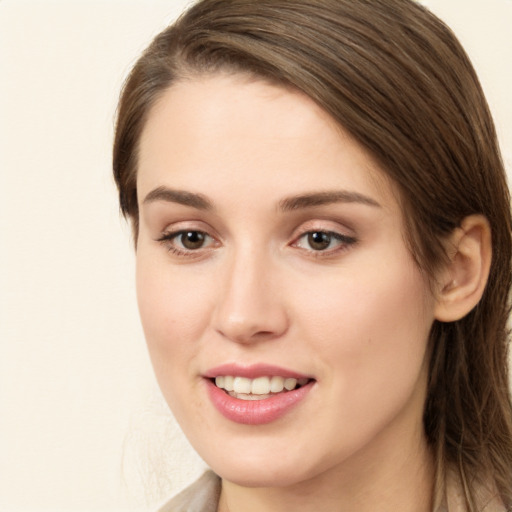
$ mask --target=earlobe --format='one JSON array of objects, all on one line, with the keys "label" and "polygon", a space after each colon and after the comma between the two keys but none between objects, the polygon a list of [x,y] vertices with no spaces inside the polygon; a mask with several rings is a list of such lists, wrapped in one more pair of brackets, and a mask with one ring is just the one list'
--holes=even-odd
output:
[{"label": "earlobe", "polygon": [[470,215],[463,220],[460,227],[455,230],[448,241],[447,249],[449,261],[439,275],[435,312],[435,319],[444,322],[452,322],[458,320],[468,314],[480,300],[486,287],[492,257],[491,230],[487,219],[481,215]]}]

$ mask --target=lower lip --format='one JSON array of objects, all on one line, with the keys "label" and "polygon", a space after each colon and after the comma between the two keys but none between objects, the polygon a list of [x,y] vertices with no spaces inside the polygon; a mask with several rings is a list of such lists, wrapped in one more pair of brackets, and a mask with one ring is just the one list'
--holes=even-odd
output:
[{"label": "lower lip", "polygon": [[311,381],[306,385],[294,390],[280,393],[265,399],[259,400],[243,400],[235,398],[227,394],[223,389],[219,388],[210,380],[206,379],[207,387],[210,399],[218,411],[226,418],[231,421],[242,424],[253,425],[258,425],[272,422],[283,416],[302,401],[312,388],[314,381]]}]

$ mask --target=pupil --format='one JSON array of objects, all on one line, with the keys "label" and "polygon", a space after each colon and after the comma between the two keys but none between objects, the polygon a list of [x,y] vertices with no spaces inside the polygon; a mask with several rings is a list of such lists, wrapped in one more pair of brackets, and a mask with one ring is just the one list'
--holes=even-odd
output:
[{"label": "pupil", "polygon": [[331,236],[329,234],[322,232],[315,232],[308,235],[308,242],[311,247],[316,250],[323,250],[327,248],[330,244],[331,240]]},{"label": "pupil", "polygon": [[205,237],[203,233],[196,231],[191,231],[183,234],[181,240],[184,247],[188,249],[195,249],[199,248],[203,245]]}]

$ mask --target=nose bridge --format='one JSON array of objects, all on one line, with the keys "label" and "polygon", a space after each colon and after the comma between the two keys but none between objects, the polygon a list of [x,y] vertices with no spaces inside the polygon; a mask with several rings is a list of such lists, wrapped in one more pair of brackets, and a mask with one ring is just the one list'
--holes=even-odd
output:
[{"label": "nose bridge", "polygon": [[277,288],[279,280],[271,256],[266,251],[257,249],[251,244],[246,244],[233,251],[226,264],[219,300],[216,308],[215,323],[216,330],[227,338],[240,343],[249,343],[258,340],[269,339],[277,337],[286,331],[288,323],[286,312],[279,292]]}]

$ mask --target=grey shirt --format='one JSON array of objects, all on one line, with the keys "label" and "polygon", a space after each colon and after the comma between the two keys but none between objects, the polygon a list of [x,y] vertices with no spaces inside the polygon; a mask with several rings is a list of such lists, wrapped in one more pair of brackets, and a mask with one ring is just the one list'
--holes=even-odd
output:
[{"label": "grey shirt", "polygon": [[221,488],[221,479],[211,471],[207,471],[199,479],[157,510],[157,512],[217,512]]},{"label": "grey shirt", "polygon": [[[156,512],[217,512],[221,489],[221,479],[211,471],[208,471],[199,479],[157,510]],[[445,498],[440,506],[436,507],[436,512],[467,512],[462,490],[462,486],[453,472],[448,472],[447,479],[447,488]],[[479,499],[478,508],[479,512],[506,512],[503,504],[495,492],[481,485],[478,491]]]}]

